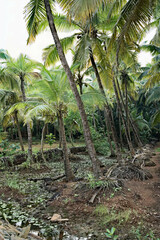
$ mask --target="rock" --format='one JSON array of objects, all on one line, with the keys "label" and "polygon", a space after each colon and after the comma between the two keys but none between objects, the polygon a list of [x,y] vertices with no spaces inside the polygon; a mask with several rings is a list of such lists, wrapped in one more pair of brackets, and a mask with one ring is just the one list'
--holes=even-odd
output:
[{"label": "rock", "polygon": [[60,214],[54,214],[51,219],[52,222],[64,222],[70,220],[68,219],[62,219]]}]

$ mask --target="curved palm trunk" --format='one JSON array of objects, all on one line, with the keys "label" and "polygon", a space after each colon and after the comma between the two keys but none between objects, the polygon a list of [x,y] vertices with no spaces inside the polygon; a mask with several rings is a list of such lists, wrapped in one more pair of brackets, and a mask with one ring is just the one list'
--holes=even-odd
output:
[{"label": "curved palm trunk", "polygon": [[80,113],[82,121],[84,135],[88,151],[91,161],[92,161],[93,171],[96,178],[99,178],[100,172],[100,167],[96,156],[96,152],[93,144],[91,139],[91,135],[89,126],[86,113],[84,107],[84,105],[82,101],[76,86],[76,84],[74,80],[74,78],[67,62],[61,45],[54,22],[51,9],[50,6],[49,0],[44,0],[47,16],[47,17],[52,35],[58,52],[59,57],[61,61],[63,67],[69,80],[70,85],[73,93],[77,102],[77,103]]},{"label": "curved palm trunk", "polygon": [[14,114],[15,122],[17,127],[19,139],[22,152],[23,150],[24,152],[24,148],[22,136],[19,124],[17,113],[17,112],[16,110]]},{"label": "curved palm trunk", "polygon": [[64,163],[66,178],[67,181],[73,181],[75,178],[73,173],[71,167],[69,159],[67,144],[66,139],[64,124],[63,120],[63,116],[61,111],[59,111],[59,120],[61,132],[62,142],[63,155]]},{"label": "curved palm trunk", "polygon": [[[28,160],[31,161],[33,160],[32,149],[32,134],[30,124],[31,123],[27,122],[27,126],[28,142]],[[24,84],[24,77],[21,73],[20,78],[21,82],[21,86],[22,98],[24,102],[26,102],[26,98]]]},{"label": "curved palm trunk", "polygon": [[[106,124],[108,140],[110,147],[112,157],[113,156],[115,156],[114,149],[113,151],[111,140],[111,135],[112,134],[113,142],[114,140],[116,151],[117,156],[119,152],[118,147],[118,146],[115,136],[113,126],[111,122],[111,117],[110,119],[108,104],[107,99],[106,99],[106,103],[104,107],[105,124]],[[94,69],[98,84],[100,90],[103,96],[106,98],[106,95],[104,90],[100,76],[94,59],[92,51],[92,49],[90,46],[90,58],[92,65],[93,69]],[[110,132],[111,130],[111,134],[110,135]]]}]

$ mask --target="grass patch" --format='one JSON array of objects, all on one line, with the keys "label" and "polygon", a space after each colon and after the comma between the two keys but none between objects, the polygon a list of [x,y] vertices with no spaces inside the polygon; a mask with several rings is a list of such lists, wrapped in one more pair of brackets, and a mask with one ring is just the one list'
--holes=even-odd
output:
[{"label": "grass patch", "polygon": [[156,152],[160,152],[160,148],[158,148],[157,147]]},{"label": "grass patch", "polygon": [[102,225],[103,226],[107,224],[113,224],[120,225],[125,223],[129,221],[135,214],[136,216],[136,211],[130,209],[124,210],[123,211],[117,210],[113,208],[110,209],[106,207],[107,206],[100,204],[102,205],[98,205],[94,211],[94,214],[100,218],[100,222]]}]

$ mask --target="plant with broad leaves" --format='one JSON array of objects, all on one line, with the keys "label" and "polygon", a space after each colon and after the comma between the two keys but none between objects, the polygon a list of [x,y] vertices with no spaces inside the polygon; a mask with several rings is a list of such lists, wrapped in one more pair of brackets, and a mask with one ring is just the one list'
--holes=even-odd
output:
[{"label": "plant with broad leaves", "polygon": [[107,239],[111,239],[116,240],[118,239],[118,235],[115,235],[115,233],[116,229],[113,227],[110,229],[112,230],[106,229],[106,233],[105,234],[107,238]]},{"label": "plant with broad leaves", "polygon": [[46,135],[46,141],[50,146],[50,148],[55,141],[55,136],[51,133],[48,135]]}]

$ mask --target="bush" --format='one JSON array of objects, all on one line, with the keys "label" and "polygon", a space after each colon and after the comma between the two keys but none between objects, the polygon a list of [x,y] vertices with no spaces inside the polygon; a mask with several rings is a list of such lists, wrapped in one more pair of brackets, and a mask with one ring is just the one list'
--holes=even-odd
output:
[{"label": "bush", "polygon": [[92,137],[96,152],[101,154],[103,155],[107,155],[110,151],[108,140],[106,136],[105,137],[102,131],[102,129],[101,129],[98,131],[97,131],[92,127],[90,127],[91,131],[91,133]]}]

